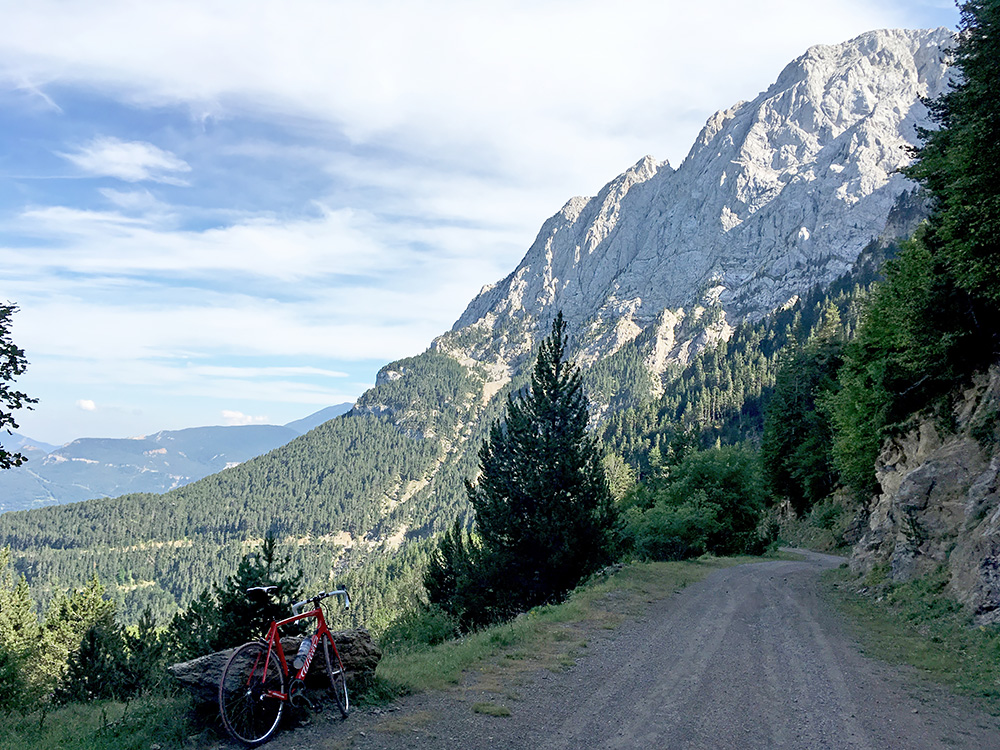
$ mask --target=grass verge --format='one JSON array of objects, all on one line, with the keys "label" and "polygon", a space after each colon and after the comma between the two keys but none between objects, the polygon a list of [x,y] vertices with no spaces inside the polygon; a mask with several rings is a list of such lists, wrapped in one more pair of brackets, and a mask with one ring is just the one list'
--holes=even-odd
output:
[{"label": "grass verge", "polygon": [[376,700],[402,694],[448,688],[459,684],[464,674],[475,672],[483,683],[516,673],[548,668],[555,671],[568,668],[585,649],[593,633],[617,627],[626,617],[641,615],[649,603],[662,599],[703,578],[717,568],[774,558],[745,557],[719,558],[707,556],[693,561],[636,563],[596,576],[576,589],[564,603],[537,607],[508,623],[496,626],[432,647],[389,654],[382,659],[376,675],[376,685],[369,697]]},{"label": "grass verge", "polygon": [[877,569],[865,579],[858,579],[845,568],[827,572],[823,577],[827,591],[837,605],[848,617],[855,635],[866,654],[887,662],[912,665],[927,677],[982,700],[992,713],[1000,715],[1000,627],[976,627],[968,615],[963,614],[961,605],[946,594],[947,572],[943,569],[905,584],[893,585],[887,583]]},{"label": "grass verge", "polygon": [[190,701],[187,697],[161,697],[152,696],[131,701],[127,704],[110,701],[96,701],[85,704],[71,704],[42,713],[37,712],[24,716],[12,714],[0,720],[0,750],[50,750],[55,747],[64,750],[147,750],[155,744],[165,748],[182,748],[196,729],[189,723]]}]

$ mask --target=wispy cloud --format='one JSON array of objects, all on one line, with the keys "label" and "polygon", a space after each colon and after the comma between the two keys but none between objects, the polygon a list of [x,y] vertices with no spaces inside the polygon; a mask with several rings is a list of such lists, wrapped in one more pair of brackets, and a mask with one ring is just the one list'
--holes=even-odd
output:
[{"label": "wispy cloud", "polygon": [[252,416],[241,413],[243,412],[232,410],[222,410],[221,414],[224,424],[229,426],[263,424],[267,424],[269,420],[266,416]]},{"label": "wispy cloud", "polygon": [[182,186],[187,183],[175,175],[192,171],[190,165],[173,154],[150,143],[139,141],[125,141],[112,137],[99,137],[73,152],[59,154],[88,174],[98,176],[109,176],[129,182],[149,181]]}]

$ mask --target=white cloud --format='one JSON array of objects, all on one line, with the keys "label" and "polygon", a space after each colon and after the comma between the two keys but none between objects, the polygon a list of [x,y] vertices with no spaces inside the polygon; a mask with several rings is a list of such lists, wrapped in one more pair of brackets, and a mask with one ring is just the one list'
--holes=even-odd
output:
[{"label": "white cloud", "polygon": [[92,400],[88,399],[81,399],[76,402],[76,406],[81,410],[91,412],[97,411],[97,407],[96,403]]},{"label": "white cloud", "polygon": [[476,154],[519,172],[533,164],[580,169],[583,144],[603,174],[644,154],[657,134],[666,142],[659,152],[678,162],[695,133],[671,134],[678,121],[692,111],[706,114],[766,85],[782,65],[812,43],[836,43],[870,28],[905,22],[907,9],[901,4],[840,0],[806,6],[792,0],[689,2],[656,0],[556,2],[491,4],[440,1],[432,4],[385,0],[366,3],[246,0],[235,13],[231,2],[190,0],[161,5],[121,1],[73,6],[53,0],[37,0],[6,9],[0,44],[3,69],[41,88],[48,82],[96,84],[142,105],[183,104],[200,117],[252,111],[272,117],[305,117],[332,124],[355,143],[391,142],[454,159]]},{"label": "white cloud", "polygon": [[128,142],[112,137],[96,138],[75,152],[59,154],[90,175],[114,177],[129,182],[151,181],[175,185],[187,184],[174,175],[191,171],[190,165],[173,154],[150,143],[139,141]]},{"label": "white cloud", "polygon": [[230,410],[222,410],[221,414],[225,424],[230,426],[241,425],[267,424],[269,419],[265,416],[252,416],[244,414],[238,411]]},{"label": "white cloud", "polygon": [[110,188],[101,188],[98,192],[112,204],[125,211],[137,212],[145,214],[162,214],[168,207],[147,190],[120,191]]}]

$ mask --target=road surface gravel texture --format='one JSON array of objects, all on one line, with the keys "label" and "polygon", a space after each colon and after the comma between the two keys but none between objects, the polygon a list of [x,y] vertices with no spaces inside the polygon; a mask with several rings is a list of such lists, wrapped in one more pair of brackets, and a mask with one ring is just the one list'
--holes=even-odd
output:
[{"label": "road surface gravel texture", "polygon": [[[975,703],[920,678],[913,669],[893,666],[865,657],[846,632],[840,615],[818,599],[818,574],[841,563],[842,558],[802,551],[805,560],[764,562],[721,569],[667,599],[652,603],[644,616],[591,638],[585,656],[563,673],[540,670],[516,688],[516,701],[496,690],[478,692],[474,683],[452,691],[409,696],[387,711],[359,710],[343,723],[322,722],[279,735],[272,744],[280,749],[324,747],[381,750],[401,748],[575,749],[580,748],[640,748],[734,750],[920,750],[934,748],[1000,750],[1000,722]],[[496,717],[472,712],[473,701],[488,701],[510,707],[511,717]]]}]

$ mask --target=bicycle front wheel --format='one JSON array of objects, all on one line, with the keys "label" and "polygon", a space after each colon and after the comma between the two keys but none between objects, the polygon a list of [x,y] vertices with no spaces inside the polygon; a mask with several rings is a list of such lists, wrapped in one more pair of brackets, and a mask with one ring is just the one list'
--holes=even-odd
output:
[{"label": "bicycle front wheel", "polygon": [[250,642],[238,648],[231,656],[224,669],[219,688],[219,704],[222,721],[229,734],[239,741],[249,746],[258,745],[270,739],[277,730],[285,708],[285,701],[268,695],[269,691],[286,694],[286,678],[277,656],[273,651],[269,655],[267,645],[260,642]]},{"label": "bicycle front wheel", "polygon": [[328,633],[324,633],[322,639],[327,672],[330,682],[331,690],[342,716],[346,718],[349,711],[349,702],[344,668],[339,654]]}]

